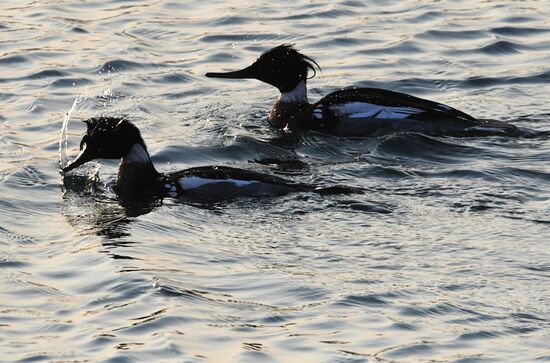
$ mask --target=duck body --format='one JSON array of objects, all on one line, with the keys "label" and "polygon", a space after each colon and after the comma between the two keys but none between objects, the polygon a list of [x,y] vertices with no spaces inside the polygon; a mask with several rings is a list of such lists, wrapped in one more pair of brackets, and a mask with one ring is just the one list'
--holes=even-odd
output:
[{"label": "duck body", "polygon": [[221,166],[205,166],[191,168],[171,173],[159,173],[155,168],[139,131],[132,123],[121,118],[111,117],[100,117],[87,120],[88,129],[81,142],[81,152],[73,161],[61,169],[65,174],[89,161],[100,158],[115,159],[121,159],[117,175],[116,190],[119,194],[133,196],[152,196],[180,198],[184,197],[211,200],[229,199],[237,197],[248,196],[258,197],[283,195],[292,192],[314,192],[322,194],[355,193],[361,192],[357,189],[346,187],[330,187],[326,188],[311,184],[299,183],[272,175],[236,168]]},{"label": "duck body", "polygon": [[463,112],[443,104],[402,93],[376,88],[348,88],[331,93],[312,104],[308,103],[306,82],[308,70],[315,70],[316,62],[296,51],[291,45],[283,44],[264,53],[250,66],[239,71],[220,73],[207,73],[206,77],[223,78],[254,78],[277,87],[281,93],[273,105],[268,120],[269,124],[275,128],[297,130],[313,130],[339,136],[375,136],[396,132],[415,132],[432,135],[467,136],[506,135],[517,135],[518,129],[513,125],[495,120],[479,120]]},{"label": "duck body", "polygon": [[235,197],[248,196],[272,196],[283,195],[291,192],[304,191],[315,191],[316,187],[305,184],[298,183],[279,177],[247,170],[223,166],[201,166],[187,169],[177,172],[164,175],[161,182],[164,183],[164,191],[166,195],[173,197],[205,197],[219,199],[225,196]]},{"label": "duck body", "polygon": [[494,120],[479,120],[463,112],[443,104],[401,93],[377,88],[350,88],[331,93],[313,104],[302,102],[296,104],[285,102],[282,96],[274,104],[268,119],[270,125],[277,128],[313,130],[340,136],[377,136],[390,133],[401,132],[415,132],[432,135],[473,136],[496,135],[514,135],[518,133],[518,129],[514,125]]}]

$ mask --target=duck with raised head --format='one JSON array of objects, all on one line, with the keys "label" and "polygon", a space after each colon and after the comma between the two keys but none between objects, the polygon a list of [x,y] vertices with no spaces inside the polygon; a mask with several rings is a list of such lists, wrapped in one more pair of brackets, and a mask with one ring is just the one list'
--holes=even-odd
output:
[{"label": "duck with raised head", "polygon": [[61,170],[66,173],[94,159],[121,159],[117,175],[116,190],[119,194],[134,196],[145,196],[196,197],[202,199],[228,199],[241,196],[270,196],[281,195],[293,192],[313,192],[321,194],[338,194],[361,193],[360,189],[341,186],[324,187],[303,183],[299,183],[272,175],[236,168],[221,166],[201,166],[167,174],[159,173],[155,168],[139,129],[133,124],[123,118],[115,117],[97,117],[86,120],[87,130],[80,143],[80,152],[76,158]]},{"label": "duck with raised head", "polygon": [[334,135],[345,136],[374,136],[394,132],[416,132],[430,135],[467,136],[506,135],[518,135],[518,130],[514,125],[500,121],[477,119],[463,112],[443,104],[402,93],[376,88],[355,88],[343,89],[329,94],[312,104],[308,101],[306,85],[309,71],[313,72],[312,79],[316,74],[316,69],[320,69],[319,65],[311,58],[299,52],[290,44],[284,44],[271,49],[260,55],[253,64],[241,70],[222,73],[206,73],[205,77],[237,79],[256,79],[274,86],[280,91],[280,95],[273,105],[268,120],[271,126],[281,129],[297,129],[314,130]]}]

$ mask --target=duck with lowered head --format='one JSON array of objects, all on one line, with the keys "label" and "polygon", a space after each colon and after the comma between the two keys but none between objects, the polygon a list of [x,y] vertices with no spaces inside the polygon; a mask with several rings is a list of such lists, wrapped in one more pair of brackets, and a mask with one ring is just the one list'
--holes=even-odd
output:
[{"label": "duck with lowered head", "polygon": [[195,197],[203,199],[224,199],[242,196],[270,196],[281,195],[292,192],[313,192],[323,194],[337,194],[360,193],[360,189],[343,186],[324,187],[316,185],[296,182],[272,175],[236,168],[221,166],[208,166],[196,167],[166,174],[158,172],[154,166],[140,132],[135,125],[121,117],[96,117],[84,121],[88,127],[80,143],[80,152],[76,158],[61,170],[66,173],[94,159],[121,159],[116,180],[116,190],[119,194],[134,196],[146,196]]}]

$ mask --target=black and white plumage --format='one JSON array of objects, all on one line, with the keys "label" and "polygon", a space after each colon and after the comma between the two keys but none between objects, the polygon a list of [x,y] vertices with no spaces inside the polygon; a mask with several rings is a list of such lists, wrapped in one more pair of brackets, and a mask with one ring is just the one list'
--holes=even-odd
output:
[{"label": "black and white plumage", "polygon": [[264,196],[281,195],[291,192],[314,192],[322,194],[359,193],[359,189],[338,186],[330,187],[322,187],[315,185],[295,182],[272,175],[230,167],[220,166],[207,166],[191,168],[176,172],[165,174],[157,172],[148,153],[147,148],[138,128],[130,122],[122,118],[116,117],[99,117],[86,120],[87,130],[80,143],[80,154],[61,170],[66,173],[94,159],[121,159],[117,177],[116,187],[118,192],[125,195],[149,195],[179,197],[195,197],[203,199],[224,199],[242,196]]},{"label": "black and white plumage", "polygon": [[377,88],[353,88],[340,90],[329,94],[313,104],[308,103],[306,83],[310,69],[316,75],[316,67],[321,69],[314,60],[300,53],[289,44],[283,44],[264,53],[251,65],[239,71],[220,73],[207,73],[206,77],[221,78],[253,78],[277,87],[281,93],[273,106],[268,119],[270,126],[281,128],[315,130],[330,134],[345,136],[373,136],[390,132],[411,131],[434,135],[471,136],[496,135],[514,135],[519,132],[514,125],[494,120],[481,120],[446,105],[406,94]]}]

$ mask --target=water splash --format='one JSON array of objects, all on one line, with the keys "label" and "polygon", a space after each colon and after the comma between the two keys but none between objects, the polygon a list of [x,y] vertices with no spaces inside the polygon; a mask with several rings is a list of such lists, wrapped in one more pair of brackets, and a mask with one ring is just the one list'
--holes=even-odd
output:
[{"label": "water splash", "polygon": [[59,149],[59,162],[60,170],[67,164],[69,160],[68,150],[68,125],[72,114],[75,110],[77,106],[83,99],[81,95],[78,95],[75,99],[71,107],[65,116],[60,134]]},{"label": "water splash", "polygon": [[75,112],[84,113],[90,112],[94,114],[105,112],[113,106],[113,102],[117,99],[117,95],[113,92],[111,87],[104,87],[95,92],[87,90],[76,97],[71,107],[67,113],[64,119],[60,133],[59,148],[59,165],[61,169],[70,162],[70,157],[68,151],[68,126],[70,121],[74,116]]}]

